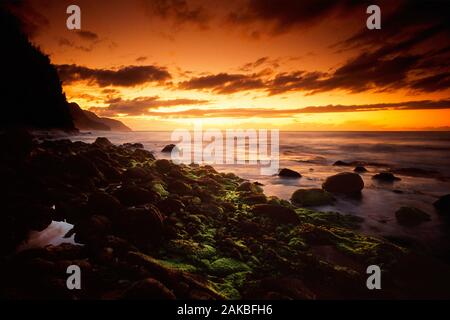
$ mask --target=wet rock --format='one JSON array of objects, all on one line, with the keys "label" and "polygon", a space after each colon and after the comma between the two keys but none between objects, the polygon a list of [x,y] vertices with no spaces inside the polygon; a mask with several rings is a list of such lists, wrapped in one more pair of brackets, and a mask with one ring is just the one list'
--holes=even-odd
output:
[{"label": "wet rock", "polygon": [[223,189],[222,185],[213,179],[211,178],[203,178],[197,181],[199,182],[197,183],[207,186],[207,189],[214,193],[216,193]]},{"label": "wet rock", "polygon": [[123,186],[119,189],[114,192],[114,196],[125,206],[132,206],[141,205],[149,203],[155,203],[160,198],[156,192],[149,190],[133,185],[128,186]]},{"label": "wet rock", "polygon": [[291,197],[291,201],[301,206],[318,206],[332,204],[336,199],[328,192],[322,189],[314,188],[312,189],[301,189],[297,190],[293,193]]},{"label": "wet rock", "polygon": [[110,248],[114,249],[114,255],[117,256],[124,256],[130,251],[138,251],[138,249],[131,244],[126,240],[122,238],[112,235],[110,235],[106,237],[105,241],[105,245]]},{"label": "wet rock", "polygon": [[301,176],[301,174],[296,171],[286,168],[284,168],[279,171],[278,176],[286,178],[300,178]]},{"label": "wet rock", "polygon": [[263,191],[261,187],[255,183],[253,183],[246,181],[248,182],[244,182],[237,187],[236,191],[255,193],[262,193]]},{"label": "wet rock", "polygon": [[334,164],[333,162],[333,166],[350,166],[350,163],[345,162],[340,160],[336,161]]},{"label": "wet rock", "polygon": [[170,145],[166,145],[161,151],[161,152],[166,153],[170,153],[176,148],[177,148],[175,144],[168,144]]},{"label": "wet rock", "polygon": [[122,146],[122,147],[132,149],[144,149],[144,145],[141,143],[124,143]]},{"label": "wet rock", "polygon": [[169,160],[165,159],[159,159],[154,162],[154,166],[156,167],[159,172],[164,174],[169,172],[173,165]]},{"label": "wet rock", "polygon": [[433,203],[434,206],[439,212],[440,213],[450,214],[450,193],[439,198],[437,201]]},{"label": "wet rock", "polygon": [[123,174],[123,179],[124,181],[135,180],[145,180],[150,178],[151,176],[150,172],[143,168],[139,167],[131,167],[133,168],[128,168]]},{"label": "wet rock", "polygon": [[83,152],[83,155],[92,160],[98,161],[100,160],[109,162],[111,159],[108,153],[103,150],[99,148],[93,148],[85,152]]},{"label": "wet rock", "polygon": [[75,238],[76,242],[81,243],[95,243],[104,238],[111,233],[112,224],[110,220],[106,216],[100,215],[94,215],[89,218],[78,223],[74,226]]},{"label": "wet rock", "polygon": [[123,226],[124,238],[129,239],[138,246],[142,246],[148,244],[157,244],[161,242],[164,230],[163,217],[157,208],[151,205],[149,205],[144,207],[127,209],[125,212]]},{"label": "wet rock", "polygon": [[112,164],[107,162],[103,160],[99,160],[95,162],[95,164],[98,169],[108,181],[115,182],[121,181],[120,180],[122,173],[122,172]]},{"label": "wet rock", "polygon": [[377,180],[381,182],[392,182],[401,180],[401,179],[395,176],[390,172],[380,172],[372,177],[372,179]]},{"label": "wet rock", "polygon": [[141,149],[135,149],[132,155],[133,158],[141,162],[152,160],[155,160],[153,153],[147,150]]},{"label": "wet rock", "polygon": [[210,272],[217,275],[226,275],[238,272],[250,271],[251,269],[244,263],[231,258],[219,258],[211,263],[210,268]]},{"label": "wet rock", "polygon": [[246,196],[242,199],[244,203],[252,205],[253,204],[262,204],[267,203],[267,197],[263,194],[253,194]]},{"label": "wet rock", "polygon": [[240,224],[239,226],[242,232],[243,232],[246,234],[252,235],[256,235],[260,233],[261,231],[261,227],[258,223],[248,220],[243,220]]},{"label": "wet rock", "polygon": [[159,201],[157,204],[157,206],[162,213],[168,214],[175,213],[179,212],[185,208],[185,205],[180,200],[171,198],[170,198]]},{"label": "wet rock", "polygon": [[121,298],[127,300],[173,300],[177,298],[172,291],[171,291],[159,281],[153,278],[146,278],[146,279],[138,281],[133,284],[127,289],[126,289]]},{"label": "wet rock", "polygon": [[192,187],[187,184],[180,181],[174,181],[168,184],[168,189],[170,193],[172,193],[180,195],[190,195],[192,192]]},{"label": "wet rock", "polygon": [[61,199],[55,203],[54,221],[66,221],[69,223],[73,224],[88,217],[91,213],[87,206],[87,198],[83,196],[76,196],[72,195],[66,199]]},{"label": "wet rock", "polygon": [[417,208],[411,207],[402,207],[396,211],[395,214],[398,223],[405,226],[416,226],[424,222],[429,221],[431,220],[430,215],[421,210]]},{"label": "wet rock", "polygon": [[362,179],[358,174],[354,173],[347,172],[343,172],[329,177],[326,179],[322,186],[323,189],[329,192],[335,193],[354,194],[359,194],[364,187],[364,183]]},{"label": "wet rock", "polygon": [[105,192],[95,192],[89,196],[89,200],[88,201],[87,206],[91,212],[103,214],[107,216],[111,217],[115,215],[122,210],[122,206],[119,200],[113,196]]},{"label": "wet rock", "polygon": [[107,148],[113,146],[113,145],[107,138],[103,137],[99,137],[95,140],[94,145],[95,145],[102,148]]},{"label": "wet rock", "polygon": [[357,166],[354,168],[354,172],[360,173],[364,173],[369,171],[363,166]]},{"label": "wet rock", "polygon": [[300,220],[297,214],[293,209],[279,205],[269,204],[257,204],[252,209],[252,213],[257,216],[265,216],[275,222],[279,224],[293,224],[295,225],[300,223]]},{"label": "wet rock", "polygon": [[67,158],[65,165],[69,173],[75,176],[80,177],[98,177],[102,176],[102,175],[94,163],[89,159],[81,155],[72,155]]},{"label": "wet rock", "polygon": [[223,216],[224,212],[224,210],[219,206],[215,204],[211,203],[206,203],[197,207],[198,212],[208,216],[212,216],[217,218]]}]

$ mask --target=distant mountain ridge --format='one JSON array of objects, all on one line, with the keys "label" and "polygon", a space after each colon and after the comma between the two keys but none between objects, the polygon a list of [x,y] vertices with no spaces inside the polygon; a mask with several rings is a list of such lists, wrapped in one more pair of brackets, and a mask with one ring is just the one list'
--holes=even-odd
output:
[{"label": "distant mountain ridge", "polygon": [[89,130],[112,131],[118,131],[127,132],[132,131],[131,129],[121,122],[113,119],[100,117],[91,111],[83,110],[80,107],[77,103],[71,102],[73,103],[69,103],[69,109],[73,120],[76,127],[80,130]]}]

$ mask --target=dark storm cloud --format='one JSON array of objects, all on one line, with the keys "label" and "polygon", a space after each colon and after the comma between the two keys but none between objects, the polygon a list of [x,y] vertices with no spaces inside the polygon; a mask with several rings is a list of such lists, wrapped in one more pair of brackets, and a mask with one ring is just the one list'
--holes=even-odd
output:
[{"label": "dark storm cloud", "polygon": [[269,58],[271,57],[266,56],[258,59],[254,61],[247,63],[243,65],[239,68],[240,71],[249,72],[261,67],[264,67],[276,69],[276,68],[280,67],[281,60],[280,58],[274,59]]},{"label": "dark storm cloud", "polygon": [[145,56],[140,56],[136,58],[136,62],[143,62],[147,60],[148,58]]},{"label": "dark storm cloud", "polygon": [[238,74],[220,73],[198,77],[194,77],[187,81],[182,82],[179,84],[179,88],[187,90],[210,90],[216,93],[223,94],[227,94],[242,91],[260,89],[265,87],[262,79],[260,79],[258,75],[254,74],[247,75],[243,74]]},{"label": "dark storm cloud", "polygon": [[192,4],[192,1],[184,0],[143,0],[149,15],[159,17],[165,20],[170,20],[176,25],[182,25],[188,23],[196,25],[202,28],[207,28],[207,25],[210,19],[210,15],[204,6]]},{"label": "dark storm cloud", "polygon": [[140,97],[130,100],[124,100],[121,98],[115,98],[108,101],[109,106],[105,108],[98,107],[90,108],[90,110],[102,116],[116,116],[121,114],[125,114],[131,116],[140,116],[149,114],[150,110],[162,107],[197,105],[207,104],[209,102],[205,100],[185,99],[162,100],[157,96],[153,96],[151,97]]},{"label": "dark storm cloud", "polygon": [[255,22],[261,22],[265,24],[270,24],[272,33],[277,34],[288,31],[294,27],[298,27],[307,26],[321,22],[325,19],[336,14],[343,15],[350,15],[354,10],[358,8],[365,11],[368,1],[342,0],[343,1],[330,0],[245,0],[239,8],[229,14],[228,19],[232,24],[249,24]]},{"label": "dark storm cloud", "polygon": [[58,45],[61,47],[68,47],[72,48],[86,52],[90,52],[92,51],[94,47],[92,44],[88,46],[78,45],[74,42],[66,38],[60,38],[58,41]]},{"label": "dark storm cloud", "polygon": [[288,118],[296,115],[305,114],[330,113],[355,112],[361,112],[387,110],[429,110],[450,109],[450,99],[445,100],[433,101],[429,100],[401,102],[399,103],[387,103],[360,105],[339,105],[317,106],[311,106],[302,108],[286,109],[260,108],[243,108],[211,109],[191,109],[180,111],[161,112],[153,110],[148,110],[147,115],[163,117],[181,117],[185,118],[206,117],[223,117],[246,118],[254,117],[263,118]]},{"label": "dark storm cloud", "polygon": [[[373,32],[362,25],[360,30],[352,36],[344,41],[338,43],[338,46],[344,47],[367,46],[376,47],[385,42],[393,40],[397,41],[414,36],[417,32],[421,32],[428,29],[434,29],[448,38],[450,34],[450,13],[448,9],[448,1],[440,0],[433,0],[421,1],[417,0],[387,1],[378,1],[382,11],[382,29]],[[396,6],[385,11],[384,8],[388,8],[393,5]],[[436,34],[428,34],[429,38],[433,37]],[[434,43],[440,46],[443,43]]]},{"label": "dark storm cloud", "polygon": [[114,86],[131,87],[147,83],[158,82],[162,82],[170,79],[172,77],[165,68],[150,65],[148,66],[128,66],[117,69],[93,69],[86,67],[75,65],[65,65],[57,65],[58,72],[62,81],[67,84],[79,81],[86,81],[90,84],[94,84],[101,87],[110,86]]},{"label": "dark storm cloud", "polygon": [[31,0],[1,0],[0,6],[4,6],[13,14],[19,18],[21,25],[22,30],[28,37],[33,38],[40,33],[44,29],[49,26],[49,20],[42,14],[35,9]]},{"label": "dark storm cloud", "polygon": [[99,40],[99,36],[95,33],[90,31],[84,30],[79,30],[81,31],[77,31],[76,33],[81,39],[91,41],[95,41]]}]

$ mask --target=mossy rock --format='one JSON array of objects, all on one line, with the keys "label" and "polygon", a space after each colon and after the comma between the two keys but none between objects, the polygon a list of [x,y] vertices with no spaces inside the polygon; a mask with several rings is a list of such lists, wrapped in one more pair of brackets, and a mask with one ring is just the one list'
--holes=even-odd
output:
[{"label": "mossy rock", "polygon": [[332,204],[335,200],[332,194],[324,190],[317,188],[311,189],[299,189],[294,192],[291,197],[292,202],[301,206],[319,206]]},{"label": "mossy rock", "polygon": [[427,213],[417,208],[411,207],[401,207],[400,209],[395,212],[395,215],[398,223],[402,225],[410,227],[412,226],[416,226],[420,224],[431,220],[430,215]]},{"label": "mossy rock", "polygon": [[288,246],[295,250],[303,250],[307,249],[308,246],[307,245],[304,241],[304,240],[298,237],[294,237],[293,239],[292,237],[288,243]]},{"label": "mossy rock", "polygon": [[263,194],[251,194],[253,195],[245,196],[242,200],[243,202],[247,204],[258,204],[267,203],[267,199],[265,195]]},{"label": "mossy rock", "polygon": [[216,260],[211,263],[209,267],[210,267],[210,271],[212,274],[219,275],[227,275],[238,272],[251,271],[251,269],[248,265],[244,263],[231,258],[229,258],[223,257]]},{"label": "mossy rock", "polygon": [[242,192],[246,192],[255,194],[262,193],[263,191],[263,189],[257,184],[246,181],[239,185],[236,190]]},{"label": "mossy rock", "polygon": [[171,240],[167,247],[170,252],[177,253],[191,258],[192,259],[198,259],[211,258],[216,255],[216,249],[210,245],[197,243],[191,240],[183,240],[179,239],[177,240]]},{"label": "mossy rock", "polygon": [[169,194],[169,193],[161,183],[156,183],[152,185],[152,190],[156,192],[159,196],[163,198],[168,196]]},{"label": "mossy rock", "polygon": [[323,212],[310,210],[308,209],[300,208],[295,210],[304,222],[312,223],[316,225],[329,226],[334,226],[352,229],[359,229],[360,225],[364,220],[363,218],[357,216],[346,214],[348,215],[344,215],[337,212]]},{"label": "mossy rock", "polygon": [[223,282],[212,282],[212,286],[221,294],[227,298],[233,300],[237,300],[242,298],[240,293],[240,289],[244,286],[246,282],[247,276],[250,272],[244,271],[246,272],[239,272],[231,274],[223,278]]}]

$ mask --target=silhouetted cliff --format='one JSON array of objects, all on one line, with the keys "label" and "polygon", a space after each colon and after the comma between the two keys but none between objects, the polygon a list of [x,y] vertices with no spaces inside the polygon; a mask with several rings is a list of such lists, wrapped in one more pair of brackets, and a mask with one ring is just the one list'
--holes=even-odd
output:
[{"label": "silhouetted cliff", "polygon": [[16,17],[8,12],[4,3],[0,3],[0,39],[2,43],[0,54],[1,81],[0,90],[1,107],[0,128],[19,126],[38,129],[52,129],[75,130],[66,99],[56,69],[50,62],[49,58],[29,42],[26,35],[21,32],[20,24]]},{"label": "silhouetted cliff", "polygon": [[112,131],[120,131],[127,132],[132,130],[120,121],[108,118],[99,117],[94,113],[90,111],[82,110],[77,103],[69,103],[70,112],[75,125],[77,129],[82,130],[89,130]]}]

